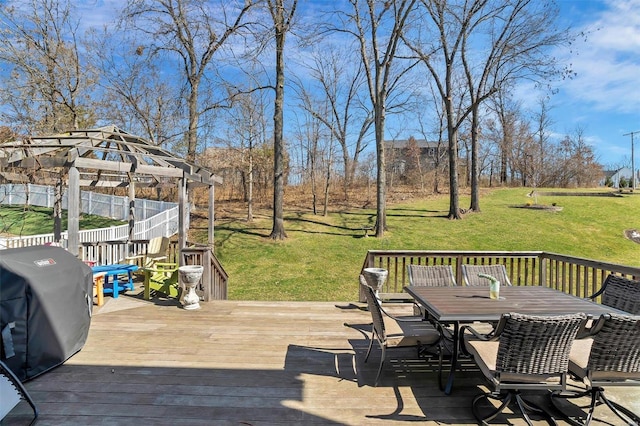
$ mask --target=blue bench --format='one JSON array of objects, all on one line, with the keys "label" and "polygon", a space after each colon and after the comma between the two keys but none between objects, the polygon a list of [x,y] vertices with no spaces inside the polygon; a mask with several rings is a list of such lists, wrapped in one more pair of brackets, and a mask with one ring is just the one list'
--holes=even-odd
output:
[{"label": "blue bench", "polygon": [[[118,298],[118,292],[126,290],[133,290],[134,288],[132,273],[138,269],[138,265],[124,264],[114,264],[108,265],[93,266],[92,269],[94,273],[104,272],[104,277],[103,294],[112,294],[114,298]],[[121,283],[118,276],[127,274],[127,281],[122,283]]]}]

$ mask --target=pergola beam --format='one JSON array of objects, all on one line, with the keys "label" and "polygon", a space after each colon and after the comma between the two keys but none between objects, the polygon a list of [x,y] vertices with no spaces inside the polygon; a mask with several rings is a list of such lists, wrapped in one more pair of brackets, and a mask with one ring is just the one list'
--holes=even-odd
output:
[{"label": "pergola beam", "polygon": [[[171,152],[112,126],[97,129],[72,130],[66,133],[42,137],[35,137],[0,144],[0,175],[11,181],[24,181],[25,174],[11,168],[42,172],[55,168],[69,170],[68,190],[69,200],[69,250],[77,256],[79,241],[80,187],[101,187],[105,188],[128,187],[128,194],[132,204],[135,198],[135,187],[161,187],[170,186],[169,181],[178,182],[180,215],[179,220],[179,249],[185,246],[187,237],[186,220],[189,187],[209,186],[209,243],[213,244],[213,210],[214,184],[223,183],[221,179],[202,167],[175,156]],[[42,181],[48,180],[46,174],[42,174]],[[130,216],[130,227],[136,217]]]}]

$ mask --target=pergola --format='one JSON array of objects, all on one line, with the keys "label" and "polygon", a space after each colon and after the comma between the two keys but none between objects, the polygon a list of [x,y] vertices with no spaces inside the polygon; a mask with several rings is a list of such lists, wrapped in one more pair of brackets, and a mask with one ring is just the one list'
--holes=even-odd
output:
[{"label": "pergola", "polygon": [[78,256],[79,243],[80,187],[101,188],[127,187],[129,200],[129,240],[133,239],[135,216],[134,204],[136,187],[177,187],[180,213],[179,218],[178,242],[181,249],[186,245],[187,228],[185,218],[187,214],[188,192],[193,186],[208,186],[208,244],[213,248],[214,222],[214,183],[222,183],[221,179],[206,169],[176,156],[170,152],[116,127],[112,125],[93,129],[74,130],[59,134],[39,137],[29,137],[0,144],[0,175],[7,181],[17,183],[27,183],[29,175],[37,176],[39,183],[51,184],[58,188],[61,200],[62,187],[66,184],[68,192],[68,250]]}]

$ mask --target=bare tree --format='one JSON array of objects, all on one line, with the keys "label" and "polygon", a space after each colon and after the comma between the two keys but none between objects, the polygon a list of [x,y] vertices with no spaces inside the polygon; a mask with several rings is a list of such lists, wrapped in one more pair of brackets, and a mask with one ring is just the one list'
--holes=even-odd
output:
[{"label": "bare tree", "polygon": [[329,131],[318,117],[320,115],[326,115],[327,105],[325,101],[323,114],[322,106],[315,106],[314,103],[322,103],[311,100],[311,94],[301,86],[298,92],[303,104],[302,122],[297,125],[296,136],[299,142],[300,159],[298,162],[300,166],[302,178],[302,183],[311,187],[312,205],[313,214],[318,214],[318,185],[319,175],[323,174],[323,145],[327,138]]},{"label": "bare tree", "polygon": [[[555,23],[558,12],[556,7],[549,3],[532,0],[514,0],[510,2],[493,3],[485,0],[478,0],[477,4],[482,8],[477,14],[470,28],[470,34],[465,34],[461,47],[461,59],[468,87],[471,116],[472,165],[471,210],[480,212],[478,178],[479,174],[477,153],[478,147],[479,109],[481,104],[495,92],[520,80],[543,80],[559,74],[556,60],[549,54],[549,48],[569,42],[568,31],[556,29]],[[489,40],[486,47],[487,54],[477,57],[478,40]]]},{"label": "bare tree", "polygon": [[578,127],[570,134],[566,135],[560,142],[558,148],[558,154],[556,158],[560,159],[560,163],[557,168],[558,179],[556,185],[563,187],[588,187],[596,185],[603,178],[602,167],[598,163],[592,147],[586,143],[585,136],[585,131],[582,127]]},{"label": "bare tree", "polygon": [[151,51],[126,34],[120,34],[117,28],[108,27],[101,31],[93,30],[90,44],[91,60],[95,68],[102,70],[100,84],[103,89],[102,101],[96,105],[100,117],[115,123],[120,123],[127,130],[145,137],[152,143],[171,149],[182,141],[181,137],[183,133],[180,129],[184,128],[184,105],[179,86],[175,84],[174,74],[162,73],[161,67]]},{"label": "bare tree", "polygon": [[[427,155],[430,163],[433,165],[433,185],[432,189],[434,193],[440,193],[440,181],[441,173],[446,172],[447,160],[447,156],[442,156],[443,148],[449,143],[445,140],[446,126],[446,117],[443,103],[433,84],[429,84],[429,95],[425,95],[416,97],[416,108],[417,114],[414,121],[417,125],[417,131],[425,141],[434,142],[436,145],[434,150],[429,150]],[[424,106],[428,103],[432,104],[435,115],[431,114],[427,116],[427,111]]]},{"label": "bare tree", "polygon": [[494,95],[488,105],[488,109],[492,114],[494,118],[487,122],[487,138],[494,143],[496,148],[497,164],[500,184],[506,184],[509,180],[509,168],[512,167],[511,160],[513,160],[514,145],[516,142],[518,122],[522,120],[522,115],[520,111],[520,104],[513,101],[505,91],[501,90]]},{"label": "bare tree", "polygon": [[[450,201],[448,217],[452,219],[461,219],[458,189],[458,131],[465,118],[464,114],[456,115],[456,96],[455,73],[457,61],[463,39],[471,23],[471,18],[478,8],[475,2],[469,6],[463,6],[459,8],[464,14],[454,19],[446,1],[421,0],[424,13],[417,15],[416,19],[420,22],[412,32],[403,37],[406,44],[415,55],[426,67],[442,100],[446,117],[449,160],[449,183]],[[467,93],[463,93],[457,99],[457,103]]]},{"label": "bare tree", "polygon": [[5,79],[1,93],[5,106],[2,113],[6,122],[12,123],[26,133],[63,131],[93,124],[94,117],[90,114],[90,92],[95,81],[93,70],[82,60],[78,31],[79,19],[75,18],[71,2],[64,0],[30,0],[20,3],[5,4],[0,9],[0,17],[2,21],[4,42],[0,44],[0,60],[9,66],[10,78]]},{"label": "bare tree", "polygon": [[201,102],[203,80],[208,77],[207,71],[216,53],[221,51],[230,38],[252,24],[244,20],[254,4],[252,1],[234,1],[220,0],[215,6],[206,0],[129,0],[122,14],[129,24],[136,30],[147,36],[153,54],[167,53],[179,60],[179,68],[185,79],[186,99],[188,122],[186,135],[187,143],[187,160],[194,161],[198,145],[198,134],[200,117],[211,110],[227,104],[226,92],[216,100],[212,99]]},{"label": "bare tree", "polygon": [[257,157],[256,150],[260,147],[266,146],[267,124],[265,120],[265,100],[261,91],[248,90],[234,99],[233,107],[229,111],[229,117],[227,121],[227,146],[239,153],[239,161],[240,175],[242,176],[243,198],[247,205],[247,222],[253,221],[254,192],[254,181]]},{"label": "bare tree", "polygon": [[[305,68],[310,71],[310,76],[315,83],[316,90],[305,88],[302,82],[297,83],[299,95],[304,109],[320,120],[331,133],[341,150],[344,175],[343,187],[345,200],[348,196],[348,190],[354,178],[357,163],[361,153],[367,146],[365,139],[373,123],[373,115],[371,110],[365,107],[364,102],[360,99],[361,89],[364,83],[364,70],[361,62],[354,66],[350,58],[348,49],[329,44],[321,50],[313,51],[310,63],[305,64]],[[314,105],[325,105],[321,102],[313,102],[317,98],[323,98],[329,105],[329,109],[324,108],[320,111],[314,109]]]},{"label": "bare tree", "polygon": [[274,110],[274,186],[273,209],[273,225],[270,238],[280,240],[287,238],[284,226],[284,214],[283,210],[284,194],[284,159],[285,147],[283,131],[283,114],[285,74],[284,50],[286,35],[290,30],[297,5],[297,0],[292,0],[289,5],[285,7],[285,0],[267,0],[268,9],[272,18],[276,53],[275,70],[276,76]]},{"label": "bare tree", "polygon": [[[547,54],[549,48],[569,41],[568,33],[555,27],[555,8],[546,2],[541,3],[531,0],[516,0],[505,2],[482,0],[465,1],[461,0],[421,0],[423,13],[421,20],[433,24],[407,35],[405,39],[412,50],[425,65],[436,84],[444,102],[447,115],[450,156],[450,218],[457,219],[461,217],[458,202],[457,160],[458,130],[463,121],[470,117],[472,210],[479,211],[478,174],[478,137],[480,105],[500,88],[524,79],[541,80],[559,74],[555,60]],[[465,90],[460,92],[464,99],[459,115],[454,112],[454,79],[459,68],[463,72]]]},{"label": "bare tree", "polygon": [[538,101],[539,110],[533,115],[533,119],[535,126],[535,134],[537,141],[537,145],[533,153],[534,157],[532,165],[532,180],[531,184],[535,187],[546,186],[545,180],[546,158],[549,154],[550,137],[551,137],[553,121],[550,115],[550,107],[546,98],[540,98]]},{"label": "bare tree", "polygon": [[382,238],[386,229],[386,167],[384,143],[387,103],[390,96],[405,71],[411,68],[397,69],[395,61],[405,24],[417,0],[393,0],[382,2],[371,0],[348,0],[352,7],[350,12],[342,11],[337,15],[341,25],[333,28],[335,32],[346,33],[354,37],[364,68],[370,100],[373,110],[377,160],[377,202],[376,237]]}]

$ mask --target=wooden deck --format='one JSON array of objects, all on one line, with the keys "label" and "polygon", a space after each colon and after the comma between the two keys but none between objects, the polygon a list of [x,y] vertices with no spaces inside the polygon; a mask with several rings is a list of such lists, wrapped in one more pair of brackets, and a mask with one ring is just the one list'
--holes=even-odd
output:
[{"label": "wooden deck", "polygon": [[[187,311],[179,308],[176,300],[156,300],[148,303],[136,297],[122,296],[115,300],[107,296],[105,305],[95,310],[88,340],[84,348],[64,364],[26,383],[40,411],[39,425],[151,424],[156,425],[352,425],[401,424],[454,425],[476,424],[469,406],[482,381],[480,373],[470,366],[457,376],[453,394],[448,397],[438,390],[433,364],[415,357],[415,351],[393,351],[378,388],[372,386],[380,355],[377,349],[366,365],[363,361],[368,342],[361,330],[368,330],[369,313],[359,309],[359,304],[337,303],[215,301],[201,304],[201,310]],[[606,391],[613,399],[640,413],[640,391],[628,388]],[[2,424],[9,425],[28,423],[28,406],[22,402]],[[495,424],[525,424],[520,419],[508,416]],[[620,424],[604,409],[600,409],[612,424]],[[399,309],[410,310],[405,303]]]}]

